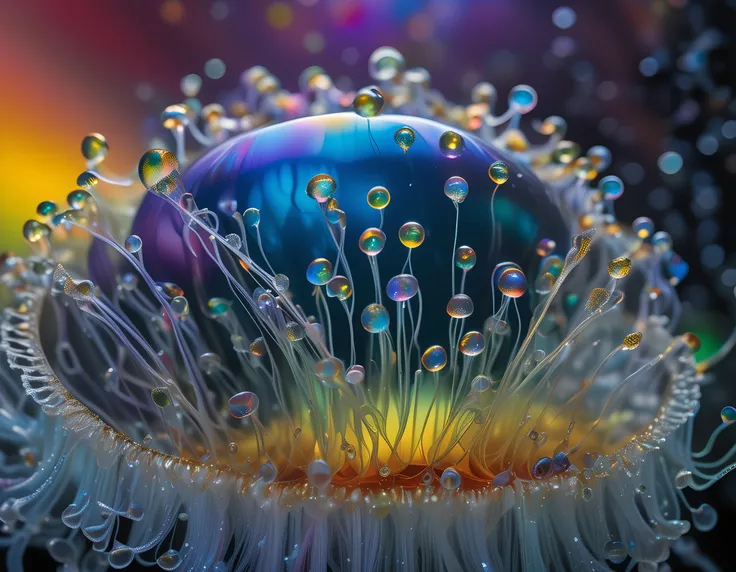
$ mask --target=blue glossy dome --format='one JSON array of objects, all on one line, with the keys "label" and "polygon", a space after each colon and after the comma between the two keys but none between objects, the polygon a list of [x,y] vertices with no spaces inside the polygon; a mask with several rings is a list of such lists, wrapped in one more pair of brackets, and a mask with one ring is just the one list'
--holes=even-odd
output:
[{"label": "blue glossy dome", "polygon": [[[477,252],[477,263],[467,276],[465,290],[475,303],[473,326],[479,329],[491,310],[491,274],[496,263],[512,260],[528,273],[535,271],[539,263],[534,247],[541,238],[553,238],[563,255],[571,242],[560,211],[545,187],[526,166],[516,164],[513,158],[464,132],[465,150],[453,159],[440,150],[440,138],[449,128],[435,121],[403,116],[383,116],[367,120],[350,112],[292,120],[231,139],[199,159],[183,175],[186,190],[193,194],[198,208],[207,208],[219,214],[221,235],[239,230],[225,208],[232,208],[234,200],[240,212],[253,207],[260,209],[259,228],[264,250],[275,272],[289,276],[295,301],[308,307],[311,287],[304,274],[311,260],[322,257],[335,261],[337,252],[320,204],[306,193],[307,184],[314,176],[325,172],[337,182],[336,198],[346,215],[345,253],[353,274],[357,309],[375,301],[369,264],[357,243],[363,230],[380,225],[381,214],[367,203],[367,191],[376,186],[386,187],[391,193],[390,203],[383,211],[386,246],[378,258],[382,284],[401,272],[408,252],[398,239],[399,228],[408,221],[418,222],[425,228],[425,241],[412,252],[413,274],[418,278],[429,320],[449,318],[443,313],[451,294],[451,271],[462,274],[453,264],[456,209],[444,191],[446,180],[459,176],[467,181],[469,190],[464,201],[459,204],[459,228],[456,246],[469,245]],[[156,279],[176,282],[186,290],[195,275],[206,281],[218,272],[208,272],[206,256],[195,261],[183,242],[181,216],[161,198],[150,193],[142,203],[132,231],[144,239],[146,264]],[[509,180],[498,188],[495,198],[495,222],[500,225],[501,239],[492,253],[491,199],[495,185],[488,176],[489,166],[500,159],[509,165]],[[407,153],[395,143],[395,131],[407,126],[417,135]],[[263,262],[256,246],[255,227],[247,228],[251,254],[259,264]],[[529,306],[528,298],[520,300],[522,308]]]}]

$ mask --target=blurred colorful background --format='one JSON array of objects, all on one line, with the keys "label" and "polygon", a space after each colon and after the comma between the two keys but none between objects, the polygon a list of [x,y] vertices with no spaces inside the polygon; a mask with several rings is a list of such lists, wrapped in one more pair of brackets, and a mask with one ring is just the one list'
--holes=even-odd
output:
[{"label": "blurred colorful background", "polygon": [[[732,222],[736,165],[736,42],[736,1],[726,0],[390,0],[12,0],[0,6],[0,110],[0,186],[5,201],[0,212],[0,240],[3,250],[25,251],[21,228],[41,200],[63,201],[84,166],[79,143],[88,132],[104,133],[111,148],[105,164],[118,173],[132,173],[142,152],[158,139],[171,144],[158,116],[166,105],[182,100],[181,77],[194,72],[205,80],[199,96],[203,104],[220,100],[248,66],[265,65],[290,90],[297,90],[299,73],[309,65],[321,65],[341,88],[368,84],[368,57],[379,45],[398,47],[410,65],[428,68],[434,85],[450,100],[467,101],[472,87],[481,80],[493,83],[502,97],[514,84],[529,83],[541,96],[533,116],[562,115],[569,121],[569,137],[586,148],[598,143],[610,147],[615,159],[611,170],[625,179],[626,191],[615,207],[624,221],[647,215],[673,236],[675,248],[691,265],[691,273],[680,288],[685,308],[682,329],[696,332],[704,343],[699,359],[715,351],[733,326],[734,290],[736,286],[736,228]],[[736,397],[736,391],[722,383],[708,390],[702,409],[715,408]],[[712,492],[734,508],[735,494],[718,485]],[[702,540],[718,559],[717,533]],[[733,357],[714,373],[725,378],[735,365]]]}]

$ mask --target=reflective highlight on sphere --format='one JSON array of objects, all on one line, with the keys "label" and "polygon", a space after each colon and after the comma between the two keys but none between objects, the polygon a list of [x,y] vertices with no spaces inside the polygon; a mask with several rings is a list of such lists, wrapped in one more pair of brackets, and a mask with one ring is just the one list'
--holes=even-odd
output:
[{"label": "reflective highlight on sphere", "polygon": [[382,230],[374,227],[365,230],[361,235],[359,239],[359,247],[362,252],[369,256],[375,256],[381,252],[385,245],[386,237]]},{"label": "reflective highlight on sphere", "polygon": [[731,423],[736,420],[736,409],[732,406],[727,406],[722,409],[721,414],[721,418],[724,423]]},{"label": "reflective highlight on sphere", "polygon": [[472,299],[468,296],[464,294],[456,294],[449,301],[446,308],[447,314],[453,318],[462,319],[469,317],[473,313],[474,307]]},{"label": "reflective highlight on sphere", "polygon": [[504,183],[508,180],[509,176],[509,170],[508,165],[504,162],[500,161],[496,161],[490,166],[488,171],[489,177],[495,184],[499,185]]},{"label": "reflective highlight on sphere", "polygon": [[456,250],[454,260],[457,267],[465,271],[472,269],[475,266],[477,257],[474,249],[468,246],[461,246]]},{"label": "reflective highlight on sphere", "polygon": [[453,131],[446,131],[440,136],[439,143],[439,147],[442,154],[449,158],[453,159],[459,157],[465,151],[465,141],[462,135]]},{"label": "reflective highlight on sphere", "polygon": [[399,239],[404,246],[411,249],[417,248],[424,242],[425,236],[425,231],[421,224],[414,222],[406,222],[399,230]]},{"label": "reflective highlight on sphere", "polygon": [[371,78],[377,81],[388,81],[393,79],[401,72],[405,69],[405,61],[404,57],[399,51],[392,47],[382,47],[375,50],[371,55],[369,61],[369,71]]},{"label": "reflective highlight on sphere", "polygon": [[409,127],[404,126],[395,132],[394,139],[397,145],[405,152],[413,145],[416,138],[416,135],[413,130]]},{"label": "reflective highlight on sphere", "polygon": [[480,332],[472,331],[465,334],[459,343],[458,348],[462,354],[469,356],[476,356],[483,352],[485,348],[485,338]]},{"label": "reflective highlight on sphere", "polygon": [[537,103],[538,97],[536,92],[530,85],[517,85],[510,90],[509,97],[509,104],[517,109],[520,113],[525,114],[533,110]]},{"label": "reflective highlight on sphere", "polygon": [[390,192],[385,187],[379,186],[375,186],[367,193],[367,203],[373,208],[379,210],[384,209],[390,202]]},{"label": "reflective highlight on sphere", "polygon": [[306,190],[307,195],[320,203],[325,203],[335,195],[337,188],[335,181],[330,175],[324,174],[318,174],[311,179],[307,185]]},{"label": "reflective highlight on sphere", "polygon": [[422,356],[421,361],[424,368],[431,372],[436,372],[442,370],[445,366],[447,362],[447,354],[444,348],[439,345],[435,345],[426,349]]},{"label": "reflective highlight on sphere", "polygon": [[334,297],[342,301],[347,300],[352,294],[352,287],[347,277],[339,275],[330,279],[326,287],[326,292],[329,297]]},{"label": "reflective highlight on sphere", "polygon": [[654,231],[654,223],[650,218],[646,217],[638,217],[632,224],[632,229],[637,236],[642,240],[646,239],[650,237]]},{"label": "reflective highlight on sphere", "polygon": [[353,108],[356,113],[362,117],[368,118],[373,117],[379,114],[383,108],[385,102],[384,97],[380,90],[376,86],[364,88],[358,91],[353,102]]},{"label": "reflective highlight on sphere", "polygon": [[622,196],[624,189],[623,181],[618,177],[614,175],[609,175],[601,179],[598,184],[598,188],[603,195],[603,198],[609,200],[614,200]]},{"label": "reflective highlight on sphere", "polygon": [[339,359],[331,357],[332,358],[326,358],[315,364],[315,373],[322,383],[328,387],[337,387],[344,379],[345,372],[343,363]]},{"label": "reflective highlight on sphere", "polygon": [[464,178],[457,176],[453,176],[446,181],[444,187],[444,192],[446,196],[455,202],[460,203],[464,201],[468,193],[468,183]]},{"label": "reflective highlight on sphere", "polygon": [[[177,175],[179,167],[178,161],[172,152],[162,149],[151,149],[144,154],[139,162],[138,169],[138,174],[141,181],[146,188],[153,188],[159,193],[158,184],[168,177]],[[164,191],[164,189],[159,190]]]},{"label": "reflective highlight on sphere", "polygon": [[387,284],[386,289],[387,296],[392,300],[396,302],[404,302],[414,297],[418,291],[418,281],[413,275],[407,274],[403,274],[392,277]]},{"label": "reflective highlight on sphere", "polygon": [[331,277],[333,268],[331,262],[324,258],[318,258],[311,262],[307,269],[306,274],[307,279],[312,285],[321,286],[327,284]]},{"label": "reflective highlight on sphere", "polygon": [[519,298],[526,292],[527,286],[527,281],[523,272],[516,268],[508,268],[502,272],[502,273],[498,280],[498,288],[503,294],[511,298]]},{"label": "reflective highlight on sphere", "polygon": [[390,321],[388,312],[385,307],[379,304],[371,304],[363,310],[361,317],[361,324],[366,331],[373,334],[382,332],[388,329]]},{"label": "reflective highlight on sphere", "polygon": [[82,154],[84,158],[91,162],[99,162],[105,158],[109,150],[109,147],[105,137],[99,133],[91,133],[83,138],[81,146]]}]

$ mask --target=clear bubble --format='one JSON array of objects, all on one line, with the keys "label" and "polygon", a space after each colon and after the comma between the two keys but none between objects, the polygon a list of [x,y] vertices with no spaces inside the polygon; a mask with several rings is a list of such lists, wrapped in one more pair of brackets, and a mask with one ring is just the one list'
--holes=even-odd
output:
[{"label": "clear bubble", "polygon": [[470,356],[476,356],[483,352],[485,345],[485,338],[480,332],[474,331],[470,331],[463,336],[458,346],[460,352],[465,355]]},{"label": "clear bubble", "polygon": [[320,203],[325,203],[336,194],[337,188],[335,180],[330,176],[326,174],[318,174],[310,179],[307,185],[306,192],[308,196]]},{"label": "clear bubble", "polygon": [[313,285],[320,286],[327,284],[332,276],[333,267],[331,262],[324,258],[319,258],[312,261],[307,268],[306,275],[308,281]]},{"label": "clear bubble", "polygon": [[468,184],[466,180],[459,176],[453,176],[446,181],[444,187],[444,192],[447,197],[456,202],[460,203],[464,201],[468,193]]},{"label": "clear bubble", "polygon": [[182,561],[181,557],[178,551],[173,549],[170,549],[157,558],[157,563],[160,568],[165,571],[170,571],[174,570],[179,567]]},{"label": "clear bubble", "polygon": [[399,147],[406,153],[413,144],[414,144],[416,137],[414,130],[407,126],[401,128],[396,131],[394,136],[394,140]]},{"label": "clear bubble", "polygon": [[694,527],[699,531],[703,532],[707,532],[711,530],[716,526],[718,519],[718,515],[715,509],[710,505],[706,503],[700,505],[697,509],[692,512],[692,518]]},{"label": "clear bubble", "polygon": [[488,390],[491,386],[491,379],[484,375],[478,375],[472,380],[471,385],[471,389],[476,392],[480,393]]},{"label": "clear bubble", "polygon": [[141,238],[137,235],[131,235],[126,238],[125,243],[125,248],[129,253],[133,254],[138,252],[142,247],[142,242]]},{"label": "clear bubble", "polygon": [[380,89],[374,86],[370,86],[361,89],[357,92],[353,101],[353,110],[362,117],[368,118],[377,116],[383,108],[385,102],[383,94]]},{"label": "clear bubble", "polygon": [[139,178],[145,187],[161,194],[169,194],[171,187],[165,184],[165,179],[178,176],[179,163],[173,153],[163,149],[151,149],[144,154],[139,162],[138,169]]},{"label": "clear bubble", "polygon": [[440,136],[439,145],[440,150],[444,156],[453,159],[459,157],[463,152],[465,148],[465,142],[463,137],[459,133],[452,131],[446,131]]},{"label": "clear bubble", "polygon": [[353,292],[352,287],[347,277],[339,275],[330,279],[326,286],[326,292],[329,297],[334,297],[342,301],[349,299]]},{"label": "clear bubble", "polygon": [[315,364],[315,373],[322,383],[326,386],[332,388],[337,387],[345,380],[345,371],[343,363],[338,358],[330,357],[322,360]]},{"label": "clear bubble", "polygon": [[359,247],[362,252],[369,256],[375,256],[381,252],[385,245],[386,237],[382,230],[373,227],[365,230],[361,235],[359,239]]},{"label": "clear bubble", "polygon": [[363,366],[359,365],[355,365],[350,367],[347,371],[345,376],[347,382],[353,385],[357,385],[363,382],[365,378],[365,370]]},{"label": "clear bubble", "polygon": [[447,362],[447,355],[445,349],[441,346],[435,345],[428,348],[423,354],[421,360],[423,366],[430,372],[437,372],[444,368]]},{"label": "clear bubble", "polygon": [[91,133],[84,137],[82,141],[81,148],[83,156],[89,161],[94,162],[98,162],[103,160],[109,151],[109,147],[105,137],[99,133]]},{"label": "clear bubble", "polygon": [[504,183],[508,180],[509,176],[509,169],[507,164],[502,161],[496,161],[490,166],[488,171],[489,177],[495,184],[499,185]]},{"label": "clear bubble", "polygon": [[249,391],[244,391],[231,396],[228,400],[228,408],[231,416],[238,419],[248,417],[257,411],[259,403],[259,399],[257,395]]},{"label": "clear bubble", "polygon": [[447,490],[455,490],[459,488],[462,480],[459,472],[451,467],[444,470],[440,477],[440,485]]},{"label": "clear bubble", "polygon": [[422,225],[416,222],[407,222],[400,227],[398,235],[401,243],[408,248],[413,249],[418,247],[424,242],[425,236],[425,232]]},{"label": "clear bubble", "polygon": [[611,562],[615,564],[620,564],[628,557],[625,547],[623,543],[619,541],[608,541],[603,548],[604,557]]},{"label": "clear bubble", "polygon": [[388,329],[390,320],[388,312],[385,307],[379,304],[369,304],[363,311],[361,315],[361,323],[364,329],[370,333],[379,333]]},{"label": "clear bubble", "polygon": [[464,319],[473,314],[474,306],[472,299],[465,294],[455,294],[449,301],[446,308],[447,314],[456,319]]},{"label": "clear bubble", "polygon": [[403,302],[411,299],[418,293],[418,283],[415,277],[409,274],[401,274],[391,278],[387,284],[386,289],[387,296],[392,300],[396,302]]},{"label": "clear bubble", "polygon": [[390,193],[385,187],[379,186],[375,186],[367,193],[367,203],[373,208],[379,210],[384,209],[389,203],[391,198]]},{"label": "clear bubble", "polygon": [[298,342],[305,338],[306,332],[303,326],[299,322],[291,321],[286,323],[285,331],[287,339],[292,342]]},{"label": "clear bubble", "polygon": [[682,469],[676,474],[675,479],[675,486],[679,489],[684,489],[693,484],[693,477],[692,472],[686,469]]},{"label": "clear bubble", "polygon": [[455,253],[454,262],[457,267],[465,271],[472,269],[475,266],[477,258],[475,251],[469,246],[460,246]]},{"label": "clear bubble", "polygon": [[405,61],[403,56],[397,49],[390,47],[380,47],[373,52],[369,59],[369,72],[372,79],[382,82],[392,80],[405,69]]}]

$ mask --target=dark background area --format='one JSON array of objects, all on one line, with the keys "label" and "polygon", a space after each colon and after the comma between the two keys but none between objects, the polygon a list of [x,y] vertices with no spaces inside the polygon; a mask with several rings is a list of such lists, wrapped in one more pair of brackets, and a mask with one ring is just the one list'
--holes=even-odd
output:
[{"label": "dark background area", "polygon": [[[525,82],[538,89],[539,103],[532,116],[560,115],[568,119],[568,137],[584,149],[600,143],[610,148],[615,160],[609,172],[622,176],[627,189],[615,208],[621,221],[647,215],[673,236],[675,250],[690,263],[691,272],[679,289],[686,308],[680,330],[696,332],[704,343],[699,360],[714,352],[733,326],[736,277],[736,240],[734,183],[736,179],[736,42],[736,2],[729,0],[620,0],[608,2],[585,0],[289,0],[273,2],[262,0],[133,0],[122,2],[30,0],[0,7],[0,69],[5,85],[0,101],[6,115],[0,143],[0,188],[16,189],[23,172],[23,193],[8,199],[0,216],[0,240],[18,250],[24,249],[19,228],[41,199],[65,197],[83,166],[77,145],[86,132],[101,131],[111,143],[110,164],[119,171],[128,171],[151,141],[162,134],[157,116],[166,105],[180,100],[179,79],[196,72],[203,77],[202,102],[214,101],[237,82],[240,72],[253,64],[266,65],[290,91],[297,89],[298,74],[310,64],[322,65],[339,86],[368,84],[367,59],[376,46],[391,45],[403,52],[409,66],[424,66],[432,73],[432,82],[448,99],[465,102],[474,83],[488,80],[498,88],[500,109],[511,86]],[[720,512],[719,525],[708,534],[692,533],[705,553],[724,570],[732,569],[731,529],[736,513],[734,477],[730,475],[706,492],[689,495],[691,504],[710,503]],[[712,372],[715,382],[705,387],[701,412],[696,423],[696,448],[718,424],[721,407],[736,402],[731,376],[736,360],[732,354]],[[657,164],[664,152],[677,152],[684,162],[678,173],[665,174]],[[222,58],[227,70],[220,79],[207,78],[203,68],[210,58]],[[34,569],[51,569],[52,562],[33,552]],[[574,23],[560,18],[561,5],[574,12]],[[673,570],[691,570],[672,557]]]}]

